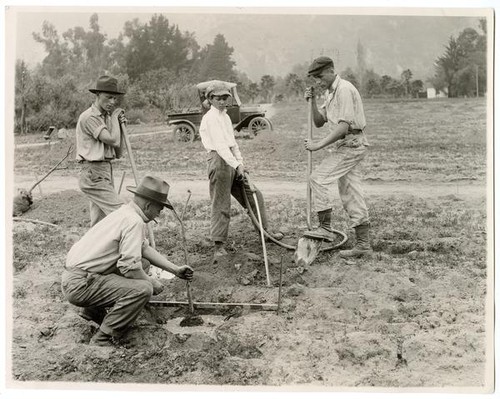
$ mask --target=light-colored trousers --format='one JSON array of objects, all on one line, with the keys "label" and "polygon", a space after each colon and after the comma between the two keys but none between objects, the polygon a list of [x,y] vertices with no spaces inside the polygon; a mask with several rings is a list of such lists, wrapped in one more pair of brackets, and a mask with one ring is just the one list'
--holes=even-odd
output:
[{"label": "light-colored trousers", "polygon": [[114,273],[105,275],[85,272],[80,269],[75,271],[65,270],[62,275],[62,291],[68,301],[74,305],[87,308],[103,308],[112,307],[106,315],[100,327],[104,333],[117,337],[123,334],[136,319],[153,294],[153,287],[151,281],[138,279],[130,279]]},{"label": "light-colored trousers", "polygon": [[310,175],[310,182],[314,200],[314,209],[316,212],[331,209],[334,203],[333,185],[338,182],[338,190],[343,207],[349,216],[351,228],[361,225],[369,223],[369,216],[362,188],[362,175],[360,167],[361,162],[366,156],[367,147],[363,146],[355,148],[343,146],[333,151],[331,155],[324,159]]},{"label": "light-colored trousers", "polygon": [[[247,183],[236,179],[236,173],[235,169],[231,167],[219,156],[217,152],[213,151],[208,154],[208,165],[209,187],[211,202],[211,228],[210,232],[212,241],[217,241],[224,242],[227,240],[230,220],[231,195],[246,209],[243,191],[245,192],[253,212],[257,219],[257,212],[252,191]],[[262,193],[256,189],[256,195],[264,230],[268,229],[268,222],[264,204],[264,199]],[[254,226],[257,230],[259,226]]]},{"label": "light-colored trousers", "polygon": [[116,192],[114,186],[111,162],[104,161],[102,162],[86,162],[82,163],[79,179],[79,188],[87,197],[90,201],[90,226],[92,227],[110,213],[119,208],[124,202]]}]

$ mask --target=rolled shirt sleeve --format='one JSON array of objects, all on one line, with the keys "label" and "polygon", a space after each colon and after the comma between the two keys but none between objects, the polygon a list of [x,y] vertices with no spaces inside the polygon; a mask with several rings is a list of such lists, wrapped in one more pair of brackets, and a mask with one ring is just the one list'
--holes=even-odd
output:
[{"label": "rolled shirt sleeve", "polygon": [[126,274],[130,270],[142,269],[142,252],[144,247],[149,244],[145,238],[145,233],[144,224],[137,220],[135,223],[131,223],[127,228],[123,230],[119,246],[119,250],[120,256],[117,262],[117,267],[122,274]]}]

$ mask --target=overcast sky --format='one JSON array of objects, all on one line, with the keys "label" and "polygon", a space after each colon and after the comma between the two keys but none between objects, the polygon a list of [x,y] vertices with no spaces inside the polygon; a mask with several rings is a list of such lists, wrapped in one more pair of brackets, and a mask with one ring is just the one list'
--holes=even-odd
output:
[{"label": "overcast sky", "polygon": [[368,65],[378,73],[397,76],[405,69],[412,69],[415,78],[425,79],[433,73],[433,61],[442,54],[450,36],[455,36],[466,27],[478,28],[478,19],[482,13],[475,9],[463,10],[402,10],[390,9],[366,11],[339,9],[322,9],[313,12],[303,9],[228,9],[224,12],[211,8],[190,10],[185,8],[160,8],[108,7],[97,8],[56,7],[47,12],[47,8],[14,8],[7,13],[7,18],[14,26],[15,53],[17,59],[24,59],[31,66],[41,61],[45,55],[43,46],[33,40],[33,32],[41,32],[43,21],[49,21],[61,34],[70,28],[81,26],[88,30],[90,17],[95,11],[99,16],[99,24],[108,39],[116,38],[122,30],[125,22],[137,18],[146,24],[154,13],[163,13],[171,23],[178,25],[181,31],[194,32],[197,42],[202,46],[212,42],[216,34],[222,33],[234,51],[233,56],[237,69],[244,72],[254,81],[259,80],[262,75],[285,76],[294,64],[310,62],[312,58],[322,54],[332,56],[340,71],[348,67],[356,68],[356,51],[359,42],[364,48]]}]

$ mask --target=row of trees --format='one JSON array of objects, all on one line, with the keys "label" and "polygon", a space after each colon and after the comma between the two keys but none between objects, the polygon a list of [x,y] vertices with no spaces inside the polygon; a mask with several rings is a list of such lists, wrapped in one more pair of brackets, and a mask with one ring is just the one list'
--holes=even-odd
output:
[{"label": "row of trees", "polygon": [[464,29],[456,38],[452,36],[445,48],[444,54],[437,59],[435,63],[436,73],[431,81],[436,89],[447,91],[449,97],[469,96],[481,96],[485,94],[486,90],[487,66],[487,27],[485,19],[481,19],[479,23],[480,33],[471,28]]},{"label": "row of trees", "polygon": [[[126,22],[118,38],[109,40],[101,31],[97,13],[90,17],[88,29],[76,27],[59,34],[52,24],[44,21],[41,32],[33,33],[33,38],[44,46],[46,56],[40,64],[31,70],[22,59],[16,62],[16,131],[20,132],[45,130],[51,125],[71,127],[75,125],[79,114],[89,105],[93,97],[87,90],[95,81],[97,76],[107,73],[117,77],[121,87],[126,88],[125,105],[130,119],[163,118],[169,110],[196,107],[199,101],[193,87],[194,83],[214,79],[237,82],[241,100],[246,103],[279,101],[302,96],[305,87],[313,83],[306,75],[308,63],[293,66],[285,77],[263,76],[255,83],[243,71],[238,71],[232,58],[233,50],[221,34],[216,35],[212,43],[202,48],[195,39],[194,33],[181,31],[162,14],[152,16],[148,23],[140,23],[138,19]],[[432,82],[438,90],[446,88],[451,96],[467,95],[484,93],[486,68],[486,22],[481,21],[482,35],[471,29],[465,29],[456,40],[452,36],[445,52],[436,62],[437,73]],[[417,97],[424,87],[422,80],[414,80],[411,69],[404,70],[397,79],[387,75],[379,75],[369,68],[364,47],[358,41],[356,69],[348,68],[340,73],[342,77],[352,82],[365,97]],[[477,79],[474,86],[474,72]]]}]

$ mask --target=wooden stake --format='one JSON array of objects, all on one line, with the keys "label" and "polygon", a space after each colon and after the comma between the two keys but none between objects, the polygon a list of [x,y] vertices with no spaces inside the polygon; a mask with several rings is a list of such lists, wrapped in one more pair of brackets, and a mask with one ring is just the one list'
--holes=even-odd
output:
[{"label": "wooden stake", "polygon": [[[222,303],[200,302],[193,302],[194,308],[199,309],[227,309],[236,307],[240,307],[248,309],[257,310],[276,311],[278,308],[277,304],[267,304],[245,303]],[[166,307],[185,307],[189,306],[189,302],[177,301],[149,301],[148,304],[153,306]]]}]

